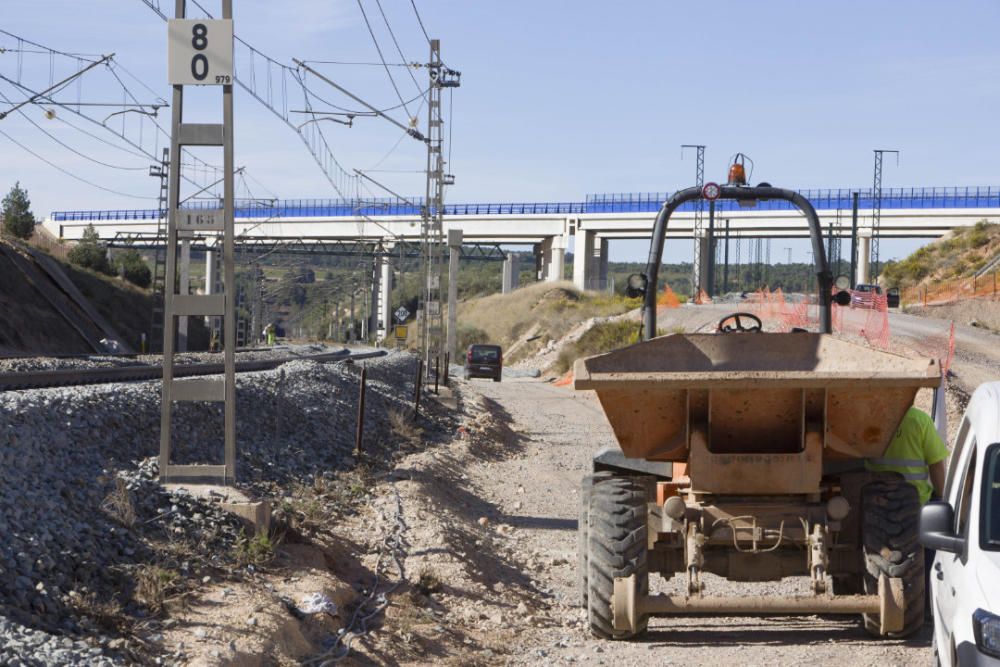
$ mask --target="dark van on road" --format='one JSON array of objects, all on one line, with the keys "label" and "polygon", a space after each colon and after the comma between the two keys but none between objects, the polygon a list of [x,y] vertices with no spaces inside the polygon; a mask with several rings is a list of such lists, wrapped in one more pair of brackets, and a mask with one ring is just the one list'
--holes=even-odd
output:
[{"label": "dark van on road", "polygon": [[474,377],[491,378],[496,382],[501,382],[502,366],[503,359],[501,347],[497,345],[473,344],[468,347],[463,378],[467,380]]}]

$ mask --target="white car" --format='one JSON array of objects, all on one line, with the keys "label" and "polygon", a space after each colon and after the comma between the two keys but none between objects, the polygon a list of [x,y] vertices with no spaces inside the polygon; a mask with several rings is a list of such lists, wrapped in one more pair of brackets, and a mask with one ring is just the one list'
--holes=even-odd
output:
[{"label": "white car", "polygon": [[934,617],[934,642],[937,664],[947,667],[983,665],[1000,666],[1000,382],[991,382],[982,385],[974,392],[960,426],[948,472],[943,501],[928,503],[922,510],[920,518],[920,539],[924,546],[936,550],[930,575],[930,593]]}]

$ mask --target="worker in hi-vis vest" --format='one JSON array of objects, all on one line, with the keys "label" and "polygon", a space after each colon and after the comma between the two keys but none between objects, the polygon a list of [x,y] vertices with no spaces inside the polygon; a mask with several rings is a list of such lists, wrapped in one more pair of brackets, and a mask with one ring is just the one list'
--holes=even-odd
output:
[{"label": "worker in hi-vis vest", "polygon": [[921,505],[926,504],[933,496],[940,497],[943,492],[945,476],[945,462],[949,453],[937,431],[929,415],[915,407],[910,407],[904,416],[888,448],[880,458],[868,459],[866,463],[867,469],[877,472],[898,472],[917,489]]},{"label": "worker in hi-vis vest", "polygon": [[[949,453],[930,416],[915,407],[910,407],[905,414],[889,446],[881,458],[867,459],[866,466],[869,470],[882,472],[887,471],[900,473],[909,483],[916,487],[921,505],[926,504],[932,497],[940,498],[943,493],[945,477],[945,462]],[[925,591],[929,591],[929,576],[934,557],[934,549],[924,548],[924,575]],[[925,619],[933,619],[929,593],[925,594]]]}]

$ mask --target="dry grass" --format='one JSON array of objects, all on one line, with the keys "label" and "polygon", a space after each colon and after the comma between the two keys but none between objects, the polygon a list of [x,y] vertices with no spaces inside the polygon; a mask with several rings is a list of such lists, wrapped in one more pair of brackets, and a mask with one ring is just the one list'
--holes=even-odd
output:
[{"label": "dry grass", "polygon": [[411,444],[417,444],[422,441],[423,429],[415,425],[405,412],[400,410],[390,409],[388,415],[390,426],[393,433]]},{"label": "dry grass", "polygon": [[459,319],[463,326],[484,331],[490,342],[502,345],[506,349],[529,333],[538,338],[529,345],[522,345],[506,359],[513,361],[519,356],[531,354],[548,340],[559,339],[577,324],[593,317],[617,315],[637,307],[640,302],[615,295],[580,291],[570,282],[536,283],[506,295],[496,294],[463,302],[459,307]]},{"label": "dry grass", "polygon": [[176,572],[154,565],[140,565],[134,573],[135,587],[133,598],[155,615],[162,612],[169,597],[176,592],[179,576]]},{"label": "dry grass", "polygon": [[107,495],[102,503],[102,510],[106,513],[117,523],[127,528],[131,528],[135,525],[136,519],[135,510],[130,491],[128,489],[125,482],[122,478],[117,478],[114,490]]},{"label": "dry grass", "polygon": [[374,485],[374,480],[368,467],[362,464],[351,470],[342,472],[336,478],[318,477],[310,484],[297,484],[276,510],[275,517],[286,525],[292,531],[292,535],[308,538],[314,537],[332,528],[338,518],[356,507]]}]

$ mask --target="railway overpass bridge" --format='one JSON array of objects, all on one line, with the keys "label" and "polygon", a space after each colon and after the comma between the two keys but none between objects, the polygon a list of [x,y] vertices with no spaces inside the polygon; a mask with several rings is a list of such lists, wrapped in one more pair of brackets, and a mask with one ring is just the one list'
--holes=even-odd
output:
[{"label": "railway overpass bridge", "polygon": [[[618,239],[648,238],[657,212],[670,193],[593,194],[578,202],[495,203],[448,204],[444,212],[444,230],[462,230],[464,242],[533,247],[539,279],[556,280],[564,274],[566,250],[574,244],[573,280],[581,289],[606,284],[609,245]],[[401,240],[420,241],[420,200],[377,199],[345,200],[302,199],[236,203],[236,232],[243,241],[298,239],[301,243],[368,240],[390,247]],[[878,234],[882,238],[937,238],[957,227],[970,226],[981,220],[1000,223],[1000,186],[963,187],[883,188]],[[724,239],[803,238],[810,236],[803,216],[785,201],[760,201],[748,208],[733,201],[718,201],[712,216],[705,204],[697,262],[712,263],[714,243]],[[851,249],[858,248],[858,281],[866,281],[868,250],[873,233],[874,198],[871,190],[834,189],[800,191],[814,206],[829,237],[852,239]],[[92,224],[103,240],[146,238],[155,241],[161,213],[154,209],[55,211],[43,224],[60,238],[78,240],[87,226]],[[693,239],[697,204],[684,204],[671,221],[668,237]],[[505,265],[505,287],[510,288],[506,278],[517,274],[515,267]],[[190,207],[216,208],[215,202],[195,202]]]}]

